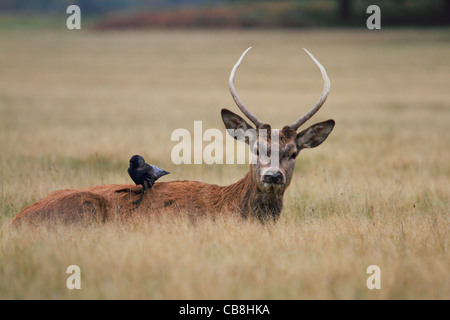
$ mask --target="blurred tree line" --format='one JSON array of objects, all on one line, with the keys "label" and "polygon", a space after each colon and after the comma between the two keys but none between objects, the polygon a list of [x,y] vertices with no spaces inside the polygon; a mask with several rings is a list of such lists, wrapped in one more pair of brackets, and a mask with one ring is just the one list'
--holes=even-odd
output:
[{"label": "blurred tree line", "polygon": [[206,0],[0,0],[0,11],[7,12],[35,12],[50,13],[64,11],[70,5],[78,5],[82,9],[84,13],[91,14],[101,14],[114,11],[151,9],[172,8],[184,5],[196,6],[197,5],[207,5],[224,1]]},{"label": "blurred tree line", "polygon": [[[84,14],[103,16],[110,13],[129,13],[180,10],[180,8],[187,8],[224,7],[255,6],[255,22],[258,15],[262,15],[258,5],[267,4],[288,4],[287,10],[281,11],[278,19],[271,18],[275,23],[279,22],[281,27],[328,26],[341,26],[364,25],[367,18],[366,8],[372,4],[378,5],[381,9],[382,24],[395,26],[410,25],[420,26],[437,25],[450,25],[450,0],[355,0],[302,0],[280,1],[254,0],[0,0],[0,13],[8,12],[65,13],[65,9],[70,5],[75,4],[79,6]],[[263,22],[261,26],[268,26]]]},{"label": "blurred tree line", "polygon": [[[318,0],[314,1],[302,0],[287,1],[288,2],[297,4],[299,8],[303,6],[313,8],[312,12],[316,17],[318,21],[322,21],[326,25],[360,25],[367,17],[366,10],[369,5],[378,5],[382,13],[382,20],[384,24],[391,25],[450,25],[450,0]],[[262,0],[228,0],[228,2],[235,3],[263,3],[268,1]]]}]

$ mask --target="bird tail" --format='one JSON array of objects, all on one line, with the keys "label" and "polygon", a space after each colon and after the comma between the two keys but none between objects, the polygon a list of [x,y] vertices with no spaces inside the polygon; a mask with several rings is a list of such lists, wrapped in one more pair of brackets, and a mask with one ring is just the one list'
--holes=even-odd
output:
[{"label": "bird tail", "polygon": [[160,177],[162,177],[162,176],[170,174],[171,173],[165,170],[162,170],[159,174]]},{"label": "bird tail", "polygon": [[165,175],[169,174],[171,173],[167,171],[159,168],[155,166],[153,166],[155,176],[158,178],[159,178]]}]

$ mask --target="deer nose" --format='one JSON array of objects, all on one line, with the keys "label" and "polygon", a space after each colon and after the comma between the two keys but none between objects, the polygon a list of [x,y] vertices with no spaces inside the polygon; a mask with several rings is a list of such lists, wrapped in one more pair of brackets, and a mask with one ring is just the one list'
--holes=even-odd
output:
[{"label": "deer nose", "polygon": [[278,171],[274,174],[265,176],[267,182],[268,181],[269,183],[280,184],[282,181],[282,173]]}]

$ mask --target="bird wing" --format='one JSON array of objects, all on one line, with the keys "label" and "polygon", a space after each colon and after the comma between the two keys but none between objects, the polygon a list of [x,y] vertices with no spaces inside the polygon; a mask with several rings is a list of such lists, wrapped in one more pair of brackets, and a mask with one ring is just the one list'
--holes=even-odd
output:
[{"label": "bird wing", "polygon": [[138,173],[139,179],[142,185],[145,181],[146,182],[149,188],[151,188],[154,184],[160,177],[169,173],[169,172],[166,171],[158,168],[158,167],[152,165],[146,164],[145,165],[138,169]]},{"label": "bird wing", "polygon": [[154,165],[149,165],[152,167],[155,178],[155,181],[161,177],[165,175],[169,174],[171,173],[167,171],[159,168]]}]

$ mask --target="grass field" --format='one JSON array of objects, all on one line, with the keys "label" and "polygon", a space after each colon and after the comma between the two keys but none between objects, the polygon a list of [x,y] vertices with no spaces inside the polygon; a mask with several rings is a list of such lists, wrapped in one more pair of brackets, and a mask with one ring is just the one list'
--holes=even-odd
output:
[{"label": "grass field", "polygon": [[[62,29],[0,31],[0,299],[412,299],[450,299],[449,210],[450,160],[450,34],[448,29],[411,30],[273,31],[137,31],[117,32],[70,31]],[[228,74],[241,52],[252,44],[253,48],[240,68],[236,82],[241,98],[259,118],[279,128],[295,120],[315,103],[323,87],[320,73],[301,48],[309,49],[327,69],[333,90],[323,108],[308,124],[334,118],[337,126],[327,141],[317,149],[304,151],[297,161],[293,179],[285,195],[283,213],[275,226],[231,219],[203,220],[193,224],[182,219],[127,225],[78,226],[13,230],[7,225],[18,212],[56,189],[75,188],[111,183],[131,183],[126,171],[131,154],[142,154],[147,161],[173,172],[163,180],[193,179],[223,185],[238,181],[248,170],[248,165],[172,165],[170,155],[175,142],[170,141],[171,132],[179,127],[192,131],[194,120],[203,120],[203,128],[223,128],[219,110],[224,106],[238,113],[227,87]],[[73,264],[81,267],[81,291],[66,288],[66,267]],[[377,264],[381,270],[381,290],[368,290],[366,268]]]}]

